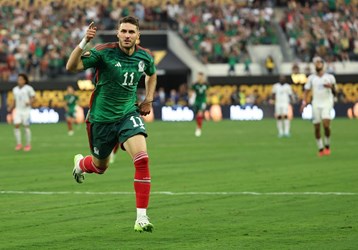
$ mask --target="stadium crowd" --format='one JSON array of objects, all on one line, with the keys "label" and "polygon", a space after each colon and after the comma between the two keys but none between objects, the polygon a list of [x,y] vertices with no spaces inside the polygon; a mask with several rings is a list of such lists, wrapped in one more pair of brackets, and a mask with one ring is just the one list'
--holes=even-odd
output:
[{"label": "stadium crowd", "polygon": [[319,55],[328,62],[337,61],[343,61],[358,60],[358,9],[355,1],[306,1],[303,5],[299,2],[291,0],[289,1],[287,10],[281,22],[281,25],[287,36],[289,44],[294,50],[298,58],[304,62],[308,62],[312,59],[314,55]]},{"label": "stadium crowd", "polygon": [[238,63],[243,63],[248,56],[246,44],[277,44],[277,35],[272,25],[273,9],[269,1],[260,1],[253,5],[248,5],[237,2],[228,3],[223,5],[215,2],[198,4],[185,9],[184,15],[178,16],[179,29],[179,33],[196,55],[205,63],[225,63],[232,60]]},{"label": "stadium crowd", "polygon": [[[94,21],[99,30],[115,30],[119,18],[128,15],[135,15],[140,19],[142,29],[172,29],[176,30],[198,58],[204,63],[228,63],[232,65],[239,63],[250,63],[250,58],[247,51],[247,44],[276,44],[278,40],[273,24],[274,14],[273,1],[207,1],[197,0],[187,1],[183,0],[179,1],[129,1],[109,0],[99,1],[93,0],[61,1],[39,0],[9,1],[1,0],[0,15],[0,80],[15,81],[19,72],[27,72],[32,80],[38,80],[66,75],[64,66],[71,51],[80,41],[89,22]],[[288,41],[295,50],[298,58],[304,61],[309,61],[314,54],[318,54],[329,60],[357,60],[358,50],[358,43],[357,32],[358,27],[357,8],[353,3],[330,6],[331,1],[299,1],[289,0],[287,12],[282,20],[281,24],[288,37]],[[310,2],[312,5],[304,5],[299,2]],[[100,35],[93,43],[99,43]]]}]

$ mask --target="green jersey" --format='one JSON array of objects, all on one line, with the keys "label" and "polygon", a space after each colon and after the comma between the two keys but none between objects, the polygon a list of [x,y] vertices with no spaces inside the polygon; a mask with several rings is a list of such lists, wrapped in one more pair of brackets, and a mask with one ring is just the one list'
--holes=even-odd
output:
[{"label": "green jersey", "polygon": [[196,94],[195,103],[196,105],[204,103],[206,103],[206,92],[208,88],[208,85],[204,83],[205,84],[196,83],[192,85],[192,89],[194,90]]},{"label": "green jersey", "polygon": [[67,108],[67,112],[72,113],[75,111],[75,107],[78,100],[78,96],[77,96],[73,94],[66,94],[64,97],[64,99],[66,103]]},{"label": "green jersey", "polygon": [[154,60],[149,51],[137,45],[133,54],[129,56],[120,49],[118,43],[107,43],[98,45],[82,55],[81,59],[85,69],[91,68],[95,68],[95,88],[92,94],[90,105],[90,109],[86,118],[91,122],[113,122],[117,121],[126,115],[137,110],[136,102],[137,100],[136,92],[138,83],[144,73],[150,76],[156,72]]}]

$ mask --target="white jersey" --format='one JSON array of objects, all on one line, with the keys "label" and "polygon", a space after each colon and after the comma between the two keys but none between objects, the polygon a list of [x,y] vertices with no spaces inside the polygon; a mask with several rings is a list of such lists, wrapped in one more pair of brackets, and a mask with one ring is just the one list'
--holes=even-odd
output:
[{"label": "white jersey", "polygon": [[321,77],[316,74],[312,74],[308,77],[307,82],[304,86],[305,91],[306,90],[312,90],[312,105],[316,107],[333,107],[334,99],[334,97],[331,89],[329,88],[324,87],[324,84],[331,84],[336,85],[336,80],[334,76],[332,74],[324,73]]},{"label": "white jersey", "polygon": [[31,109],[31,105],[29,105],[30,101],[31,98],[35,96],[35,92],[33,88],[30,86],[26,84],[21,88],[18,86],[17,86],[13,88],[13,92],[15,103],[15,107],[17,111],[30,111]]},{"label": "white jersey", "polygon": [[275,94],[275,105],[288,105],[290,101],[290,96],[294,95],[291,87],[288,83],[281,84],[279,83],[275,83],[277,84],[274,84],[272,89],[272,93]]}]

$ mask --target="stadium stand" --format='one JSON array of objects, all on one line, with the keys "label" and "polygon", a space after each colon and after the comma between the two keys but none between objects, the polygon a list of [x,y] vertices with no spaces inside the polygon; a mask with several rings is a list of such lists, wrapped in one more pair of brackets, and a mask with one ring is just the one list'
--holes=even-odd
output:
[{"label": "stadium stand", "polygon": [[319,55],[329,62],[334,61],[349,61],[358,59],[358,24],[357,1],[318,1],[310,4],[309,1],[303,5],[294,1],[290,1],[286,13],[281,21],[281,25],[286,35],[290,45],[299,59],[305,62],[309,62],[314,55]]},{"label": "stadium stand", "polygon": [[[94,20],[99,30],[114,30],[120,17],[130,14],[140,18],[142,30],[172,30],[179,34],[193,54],[203,64],[222,64],[234,66],[238,64],[244,65],[246,72],[266,72],[254,69],[265,65],[258,55],[267,56],[260,53],[260,47],[250,51],[249,46],[255,45],[272,46],[275,55],[286,51],[282,44],[289,44],[294,54],[293,61],[309,62],[315,54],[323,56],[327,61],[356,61],[358,57],[358,31],[357,0],[333,1],[246,1],[222,0],[205,1],[199,0],[180,0],[162,1],[152,0],[134,1],[106,0],[102,1],[92,0],[24,0],[20,1],[0,0],[0,80],[15,81],[18,72],[27,72],[33,80],[59,77],[67,75],[64,67],[71,50],[82,37],[89,22]],[[278,66],[282,61],[281,56],[273,58]],[[93,43],[101,42],[99,35]],[[285,36],[279,36],[283,29]],[[277,2],[278,6],[274,6],[272,2]],[[301,2],[308,2],[311,4],[301,4]]]}]

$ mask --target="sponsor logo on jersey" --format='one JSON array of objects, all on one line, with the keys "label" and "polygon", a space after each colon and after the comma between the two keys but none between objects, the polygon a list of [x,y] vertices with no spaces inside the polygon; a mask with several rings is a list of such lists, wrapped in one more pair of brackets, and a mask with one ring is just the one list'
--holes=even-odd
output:
[{"label": "sponsor logo on jersey", "polygon": [[115,67],[122,67],[120,62],[117,62],[115,65]]}]

